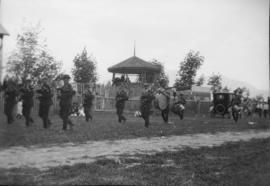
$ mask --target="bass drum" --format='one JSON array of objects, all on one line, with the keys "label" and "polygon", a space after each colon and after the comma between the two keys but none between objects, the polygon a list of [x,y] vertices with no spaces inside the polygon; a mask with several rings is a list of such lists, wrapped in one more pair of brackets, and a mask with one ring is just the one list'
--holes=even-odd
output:
[{"label": "bass drum", "polygon": [[162,94],[156,94],[155,97],[155,101],[154,101],[156,105],[154,106],[157,108],[161,110],[163,110],[167,108],[168,104],[167,98]]}]

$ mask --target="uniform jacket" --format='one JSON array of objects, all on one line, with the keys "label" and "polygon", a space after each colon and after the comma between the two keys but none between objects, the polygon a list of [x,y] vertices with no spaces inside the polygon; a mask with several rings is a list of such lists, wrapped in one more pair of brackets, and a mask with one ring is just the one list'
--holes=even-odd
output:
[{"label": "uniform jacket", "polygon": [[16,98],[18,95],[18,91],[15,85],[11,84],[6,84],[4,88],[6,88],[3,90],[5,90],[4,94],[5,100],[9,102],[12,101],[16,102]]},{"label": "uniform jacket", "polygon": [[40,104],[52,105],[53,103],[52,99],[53,95],[51,91],[51,87],[50,89],[49,85],[45,84],[43,84],[41,88],[35,91],[39,94],[41,95],[37,98],[40,100]]},{"label": "uniform jacket", "polygon": [[142,112],[150,111],[152,107],[152,102],[155,98],[155,97],[151,91],[144,91],[141,96],[140,99],[141,105],[140,107]]},{"label": "uniform jacket", "polygon": [[239,96],[235,96],[232,100],[231,104],[232,106],[235,105],[239,106],[241,103],[241,97]]},{"label": "uniform jacket", "polygon": [[83,106],[87,107],[91,107],[93,103],[92,104],[94,97],[94,96],[92,92],[91,91],[87,91],[84,95],[84,97]]},{"label": "uniform jacket", "polygon": [[125,101],[129,100],[128,99],[128,96],[126,92],[127,91],[122,90],[117,92],[115,100],[116,100],[116,107],[124,107]]},{"label": "uniform jacket", "polygon": [[32,107],[34,103],[33,100],[34,92],[33,87],[29,86],[30,87],[24,87],[20,90],[22,94],[21,97],[21,98],[23,102],[23,106],[27,106]]},{"label": "uniform jacket", "polygon": [[75,91],[73,90],[71,85],[69,83],[64,85],[59,89],[58,88],[59,92],[58,99],[60,99],[60,106],[71,106],[72,104],[72,98],[74,94],[75,96]]}]

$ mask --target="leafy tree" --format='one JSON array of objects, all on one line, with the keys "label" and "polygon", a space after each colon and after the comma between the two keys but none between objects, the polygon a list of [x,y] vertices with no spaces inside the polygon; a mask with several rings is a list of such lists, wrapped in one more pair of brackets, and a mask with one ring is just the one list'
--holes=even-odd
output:
[{"label": "leafy tree", "polygon": [[197,85],[195,86],[202,86],[203,85],[205,81],[205,77],[202,75],[201,75],[198,80],[197,80],[195,84]]},{"label": "leafy tree", "polygon": [[222,88],[222,78],[220,74],[213,74],[213,75],[209,77],[208,82],[207,84],[211,86],[211,90],[214,92],[220,92]]},{"label": "leafy tree", "polygon": [[33,27],[28,27],[24,28],[22,33],[17,35],[16,49],[12,51],[12,52],[8,59],[7,66],[7,70],[10,74],[23,81],[27,78],[31,78],[35,84],[41,79],[45,77],[51,79],[55,78],[59,72],[61,67],[61,63],[54,58],[49,52],[45,43],[45,41],[41,41],[41,36],[42,30],[38,24],[37,26]]},{"label": "leafy tree", "polygon": [[88,54],[86,48],[84,48],[82,52],[75,57],[73,61],[74,63],[74,68],[72,69],[72,73],[74,77],[75,82],[82,83],[91,83],[95,84],[97,80],[96,63]]},{"label": "leafy tree", "polygon": [[180,69],[177,74],[178,78],[176,79],[175,86],[191,86],[195,84],[195,79],[197,72],[198,69],[200,68],[204,61],[204,57],[199,55],[201,54],[199,52],[195,52],[191,50],[187,55],[184,60],[180,64]]},{"label": "leafy tree", "polygon": [[168,74],[165,74],[165,71],[163,63],[155,59],[154,58],[151,62],[152,64],[157,65],[161,67],[161,71],[159,76],[158,79],[162,79],[162,78],[166,80],[166,84],[168,85],[169,83],[169,79]]}]

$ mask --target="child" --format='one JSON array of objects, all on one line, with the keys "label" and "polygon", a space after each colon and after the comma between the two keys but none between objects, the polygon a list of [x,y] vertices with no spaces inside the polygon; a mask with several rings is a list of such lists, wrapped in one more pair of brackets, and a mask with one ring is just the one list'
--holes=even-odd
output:
[{"label": "child", "polygon": [[19,100],[17,103],[17,109],[16,118],[18,119],[22,119],[22,115],[23,117],[22,112],[22,100]]}]

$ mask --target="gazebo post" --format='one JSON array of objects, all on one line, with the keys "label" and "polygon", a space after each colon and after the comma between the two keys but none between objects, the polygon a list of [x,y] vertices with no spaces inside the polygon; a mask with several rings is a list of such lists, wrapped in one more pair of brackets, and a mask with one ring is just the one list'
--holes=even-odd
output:
[{"label": "gazebo post", "polygon": [[147,83],[146,72],[142,73],[144,74],[143,78],[144,76],[144,83]]},{"label": "gazebo post", "polygon": [[113,73],[113,77],[112,80],[114,83],[115,77],[115,73]]}]

